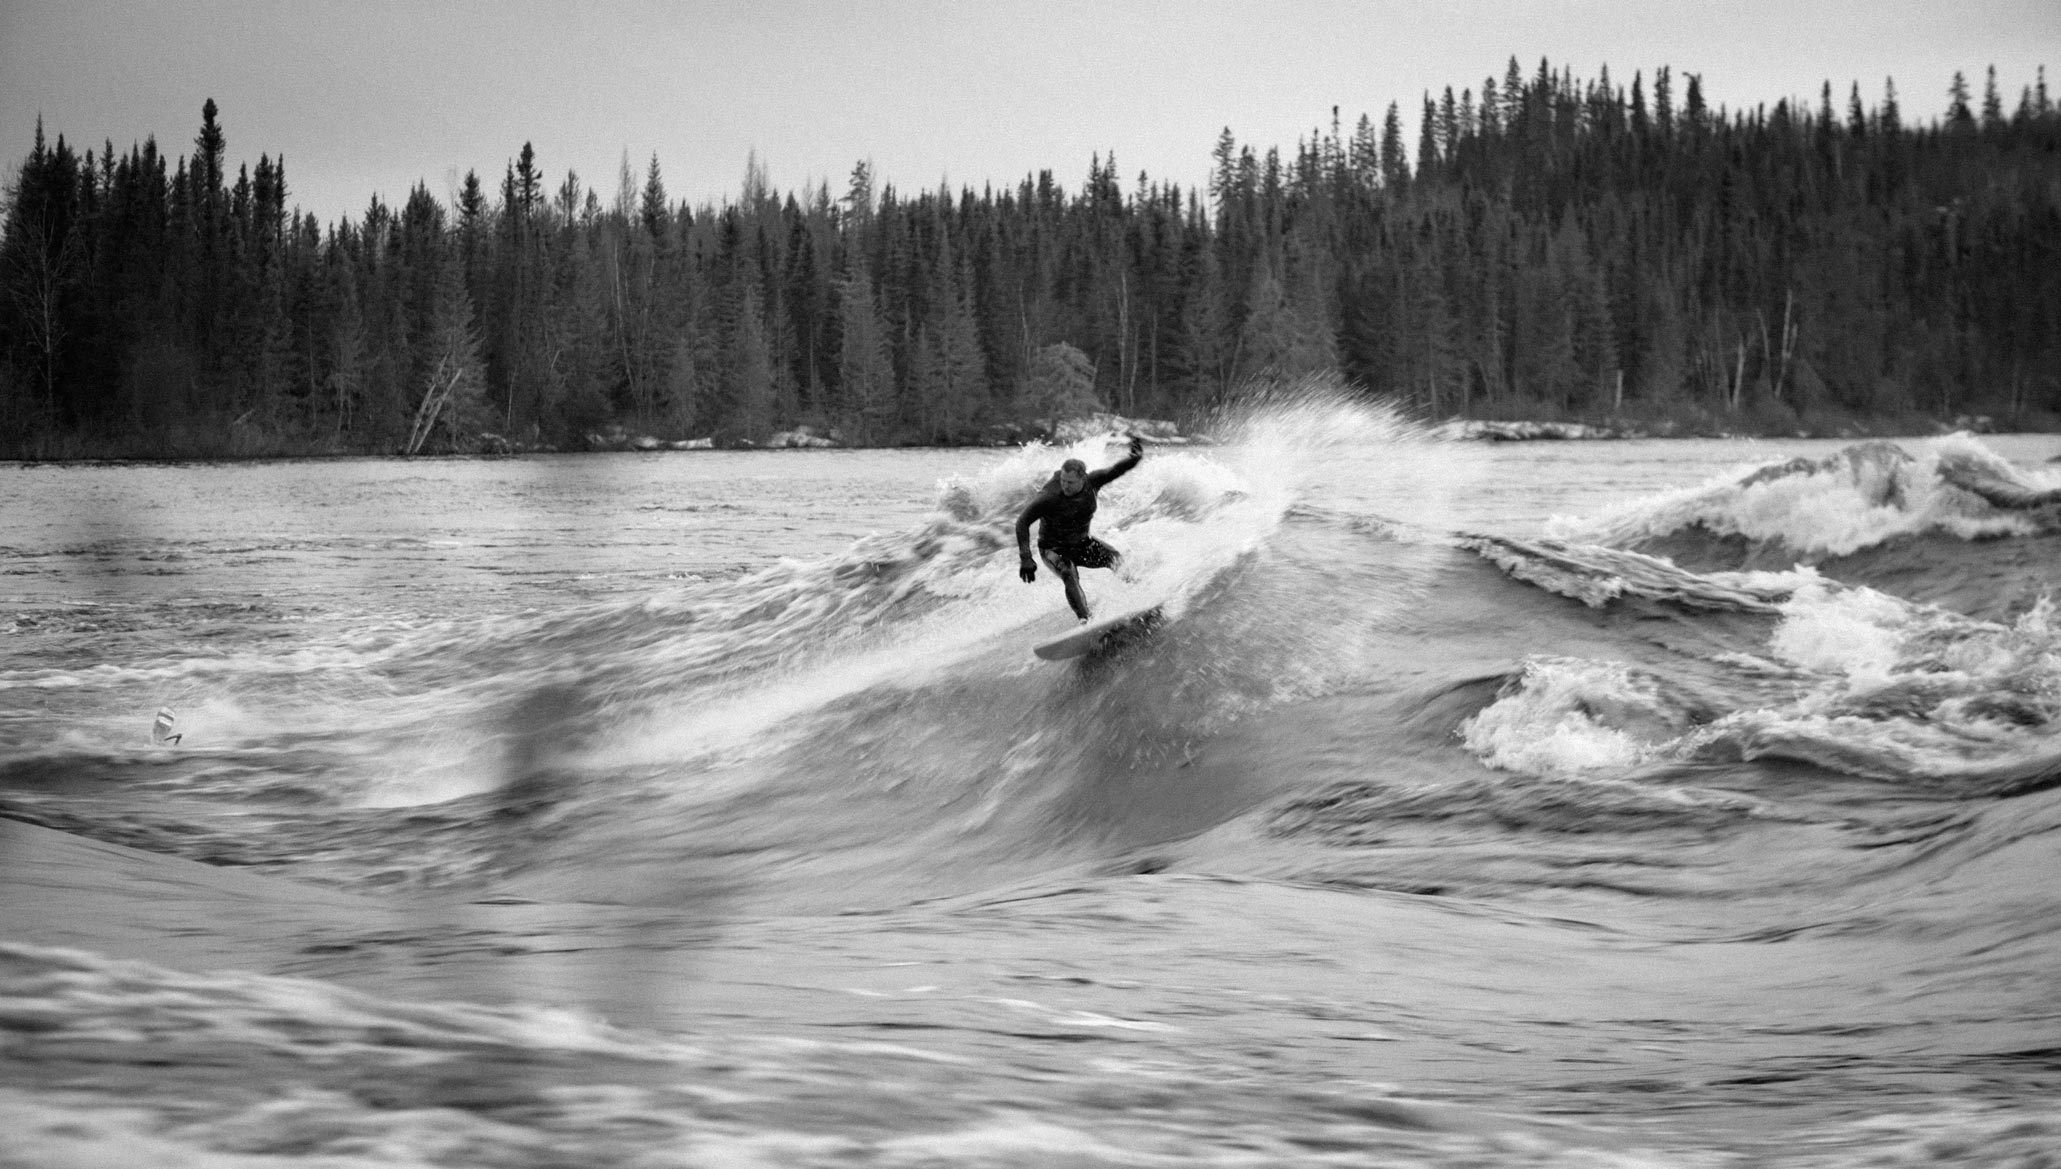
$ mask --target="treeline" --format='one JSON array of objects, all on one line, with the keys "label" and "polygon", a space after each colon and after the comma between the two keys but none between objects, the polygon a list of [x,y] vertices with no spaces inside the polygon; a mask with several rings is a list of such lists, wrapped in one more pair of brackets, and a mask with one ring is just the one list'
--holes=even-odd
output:
[{"label": "treeline", "polygon": [[611,193],[569,174],[552,184],[526,144],[493,190],[471,173],[450,207],[419,185],[398,209],[374,199],[360,217],[325,227],[289,205],[285,161],[264,156],[230,176],[217,108],[208,101],[192,155],[170,160],[154,144],[79,152],[41,132],[8,193],[0,271],[0,453],[240,454],[567,446],[606,430],[739,444],[806,424],[859,444],[949,444],[1021,437],[1052,418],[1092,408],[1191,422],[1255,384],[1325,372],[1434,416],[1612,418],[1739,431],[1881,426],[1985,412],[2006,425],[2050,426],[2061,411],[2061,121],[2041,77],[2007,111],[1992,70],[1979,100],[1956,74],[1943,120],[1906,124],[1892,86],[1870,107],[1858,92],[1733,113],[1706,107],[1698,76],[1582,80],[1543,61],[1528,77],[1513,60],[1503,78],[1424,100],[1413,151],[1400,112],[1314,132],[1288,157],[1220,137],[1207,191],[1122,176],[1099,156],[1083,189],[1068,193],[1045,172],[1013,189],[899,192],[858,165],[844,190],[775,191],[755,158],[735,202],[694,208],[668,198],[656,157],[638,174],[626,159]]}]

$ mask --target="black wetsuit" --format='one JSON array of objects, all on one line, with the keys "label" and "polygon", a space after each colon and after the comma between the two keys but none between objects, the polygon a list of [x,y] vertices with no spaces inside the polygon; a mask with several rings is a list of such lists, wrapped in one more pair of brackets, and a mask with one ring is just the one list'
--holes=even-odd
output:
[{"label": "black wetsuit", "polygon": [[1090,616],[1075,570],[1080,567],[1101,568],[1114,566],[1121,557],[1112,547],[1088,534],[1098,506],[1097,491],[1135,467],[1141,455],[1132,453],[1109,467],[1086,474],[1082,488],[1070,496],[1063,491],[1056,473],[1016,520],[1016,536],[1021,559],[1030,560],[1029,530],[1032,523],[1039,523],[1038,554],[1064,581],[1068,603],[1083,620]]}]

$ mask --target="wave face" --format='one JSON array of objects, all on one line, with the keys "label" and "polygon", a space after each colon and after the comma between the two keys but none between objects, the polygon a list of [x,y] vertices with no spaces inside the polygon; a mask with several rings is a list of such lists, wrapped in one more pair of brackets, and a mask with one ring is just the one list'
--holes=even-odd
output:
[{"label": "wave face", "polygon": [[[53,538],[0,528],[27,581],[166,564],[179,587],[101,585],[90,603],[16,598],[0,687],[0,879],[4,879],[0,1107],[31,1163],[93,1160],[119,1148],[192,1163],[646,1164],[668,1149],[694,1163],[1149,1163],[1173,1148],[1243,1165],[1288,1156],[1407,1164],[1685,1162],[1817,1150],[1815,1164],[1870,1164],[1920,1148],[1950,1164],[2051,1144],[2061,1123],[2045,1105],[2061,1018],[2045,988],[2061,956],[2055,850],[2061,834],[2061,625],[2045,592],[2061,567],[2053,472],[2022,469],[1971,437],[1861,445],[1719,472],[1536,525],[1494,519],[1645,456],[1634,446],[1591,444],[1593,465],[1557,473],[1522,450],[1441,442],[1388,410],[1308,391],[1249,404],[1214,447],[1159,449],[1105,492],[1096,531],[1125,552],[1124,575],[1087,574],[1098,608],[1163,603],[1159,629],[1076,663],[1037,662],[1027,646],[1068,624],[1056,583],[1016,580],[1012,519],[1061,457],[1108,461],[1107,440],[964,457],[765,455],[642,463],[667,492],[522,484],[525,464],[447,464],[407,483],[373,463],[255,474],[259,514],[295,475],[340,475],[333,497],[430,510],[471,481],[488,536],[334,528]],[[379,577],[439,540],[434,596]],[[854,538],[826,517],[860,501],[894,522]],[[658,515],[681,525],[636,542],[585,533]],[[817,551],[777,559],[780,524],[820,531]],[[672,556],[759,541],[737,569]],[[877,499],[931,469],[937,487],[898,509]]]}]

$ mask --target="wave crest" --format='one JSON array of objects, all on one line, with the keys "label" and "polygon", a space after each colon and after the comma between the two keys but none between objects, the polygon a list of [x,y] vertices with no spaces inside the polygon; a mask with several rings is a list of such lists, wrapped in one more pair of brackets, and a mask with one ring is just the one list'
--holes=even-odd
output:
[{"label": "wave crest", "polygon": [[2052,506],[2061,500],[2061,484],[2050,474],[2021,471],[1964,433],[1930,441],[1914,452],[1888,440],[1857,444],[1821,458],[1796,458],[1717,478],[1696,487],[1670,492],[1590,518],[1555,518],[1548,532],[1562,539],[1664,555],[1692,567],[1784,566],[1828,556],[1843,556],[1901,537],[1940,532],[1965,540],[2061,531],[2061,517]]}]

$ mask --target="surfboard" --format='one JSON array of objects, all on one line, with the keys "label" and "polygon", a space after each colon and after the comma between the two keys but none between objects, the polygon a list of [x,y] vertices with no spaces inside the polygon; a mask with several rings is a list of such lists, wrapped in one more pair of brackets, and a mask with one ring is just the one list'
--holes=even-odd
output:
[{"label": "surfboard", "polygon": [[1061,660],[1100,650],[1109,649],[1158,624],[1163,615],[1161,605],[1155,604],[1092,621],[1069,630],[1061,635],[1033,646],[1033,651],[1038,657],[1049,660]]}]

